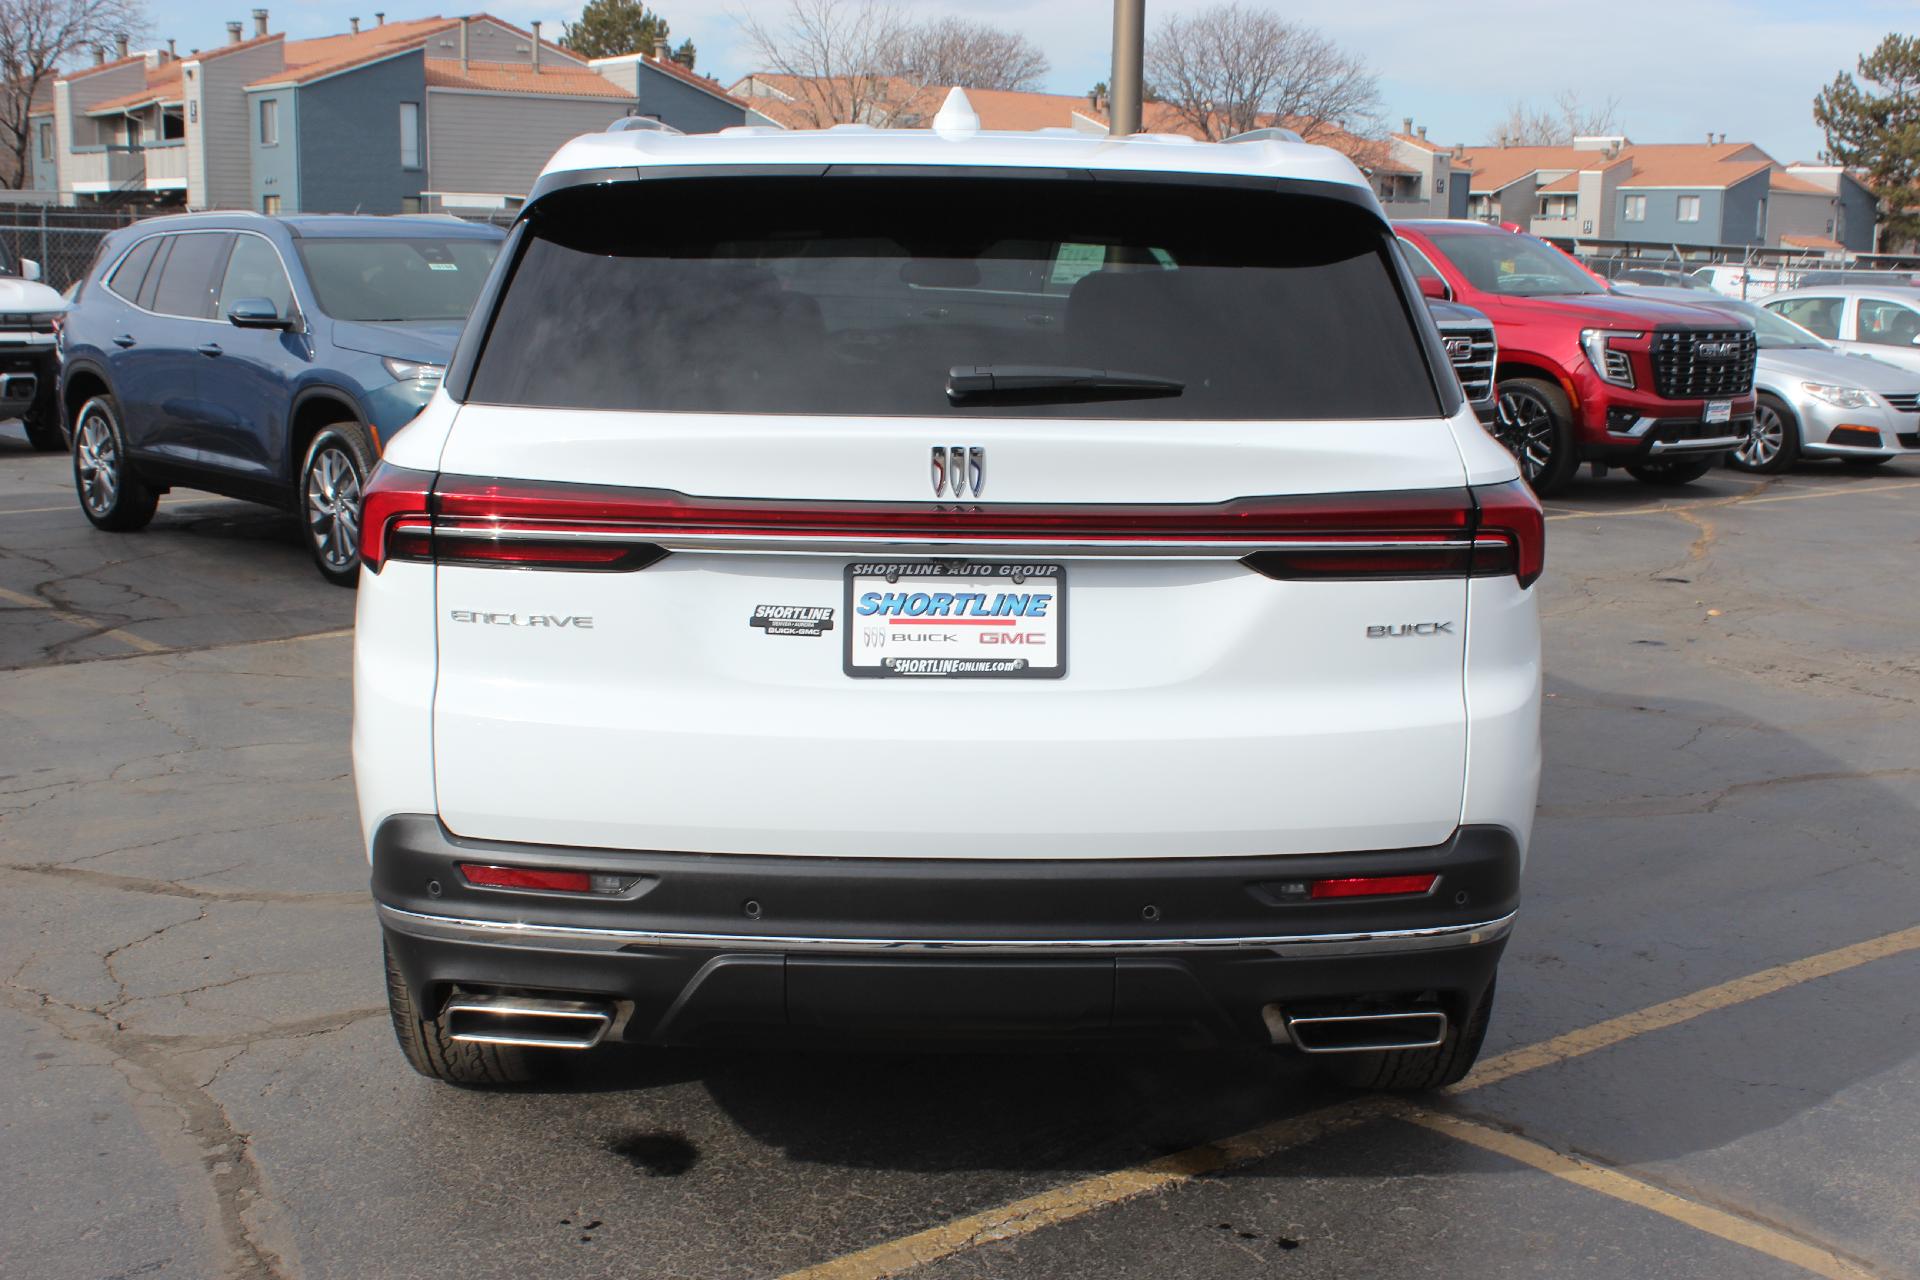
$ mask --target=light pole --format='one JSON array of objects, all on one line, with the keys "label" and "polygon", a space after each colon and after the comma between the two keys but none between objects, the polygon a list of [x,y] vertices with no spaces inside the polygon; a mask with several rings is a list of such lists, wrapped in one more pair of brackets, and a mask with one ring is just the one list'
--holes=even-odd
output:
[{"label": "light pole", "polygon": [[1141,124],[1144,30],[1144,0],[1114,0],[1112,63],[1110,78],[1110,135],[1118,137],[1139,132]]}]

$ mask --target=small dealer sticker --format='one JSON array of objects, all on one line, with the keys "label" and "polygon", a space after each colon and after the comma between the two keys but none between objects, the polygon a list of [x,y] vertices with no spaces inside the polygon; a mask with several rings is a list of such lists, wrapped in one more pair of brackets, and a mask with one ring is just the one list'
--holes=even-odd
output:
[{"label": "small dealer sticker", "polygon": [[833,608],[822,606],[800,606],[762,604],[754,606],[750,626],[762,629],[769,635],[818,637],[833,629]]}]

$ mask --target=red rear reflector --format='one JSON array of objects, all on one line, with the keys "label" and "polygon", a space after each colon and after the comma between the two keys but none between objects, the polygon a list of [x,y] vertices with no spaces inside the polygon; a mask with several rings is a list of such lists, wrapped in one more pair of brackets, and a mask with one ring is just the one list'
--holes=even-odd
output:
[{"label": "red rear reflector", "polygon": [[480,887],[522,889],[582,893],[593,892],[592,876],[588,872],[552,870],[481,864],[459,863],[457,867],[470,884]]},{"label": "red rear reflector", "polygon": [[1312,882],[1309,896],[1314,899],[1423,894],[1430,890],[1438,878],[1437,874],[1320,879]]}]

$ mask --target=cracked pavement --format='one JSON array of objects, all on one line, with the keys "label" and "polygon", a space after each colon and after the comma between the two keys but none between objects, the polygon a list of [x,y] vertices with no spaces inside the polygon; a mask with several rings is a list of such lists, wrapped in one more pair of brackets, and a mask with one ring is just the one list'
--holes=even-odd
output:
[{"label": "cracked pavement", "polygon": [[[1341,1100],[1296,1061],[1262,1055],[605,1053],[542,1092],[455,1091],[412,1076],[392,1043],[347,769],[351,595],[317,579],[285,515],[178,491],[138,536],[94,532],[75,508],[63,458],[31,454],[13,425],[0,428],[0,1044],[15,1083],[0,1099],[0,1271],[50,1280],[120,1277],[771,1276]],[[1920,827],[1920,595],[1908,585],[1920,546],[1920,466],[1903,462],[1868,475],[1815,464],[1765,483],[1724,471],[1680,492],[1591,480],[1549,506],[1547,768],[1524,911],[1504,967],[1489,1055],[1920,921],[1914,830]],[[1828,1248],[1870,1276],[1920,1276],[1919,952],[1908,951],[1433,1105]],[[943,1277],[1794,1275],[1795,1268],[1386,1114],[1058,1225],[980,1243],[913,1272]]]}]

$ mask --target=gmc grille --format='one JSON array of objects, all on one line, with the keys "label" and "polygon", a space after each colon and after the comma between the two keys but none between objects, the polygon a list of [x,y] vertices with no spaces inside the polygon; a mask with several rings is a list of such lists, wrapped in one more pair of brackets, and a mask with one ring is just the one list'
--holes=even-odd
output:
[{"label": "gmc grille", "polygon": [[1667,399],[1698,399],[1741,396],[1752,390],[1756,356],[1756,339],[1752,330],[1662,330],[1655,333],[1651,354],[1655,393]]},{"label": "gmc grille", "polygon": [[1442,341],[1468,401],[1475,404],[1484,404],[1492,400],[1496,352],[1495,334],[1489,325],[1441,325]]}]

